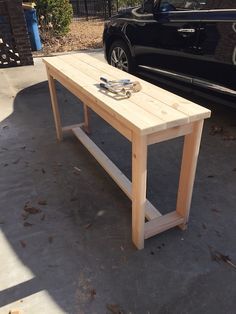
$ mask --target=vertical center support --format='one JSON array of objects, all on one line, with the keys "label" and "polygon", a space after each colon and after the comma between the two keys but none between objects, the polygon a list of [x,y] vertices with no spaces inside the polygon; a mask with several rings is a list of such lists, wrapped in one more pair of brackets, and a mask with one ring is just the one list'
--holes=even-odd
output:
[{"label": "vertical center support", "polygon": [[138,135],[133,133],[132,142],[132,238],[134,243],[138,249],[144,249],[144,232],[145,216],[146,194],[147,169],[147,137]]}]

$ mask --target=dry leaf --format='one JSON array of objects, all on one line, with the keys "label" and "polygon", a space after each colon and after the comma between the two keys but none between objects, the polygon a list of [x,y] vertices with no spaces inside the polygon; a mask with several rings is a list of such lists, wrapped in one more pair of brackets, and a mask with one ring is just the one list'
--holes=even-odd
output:
[{"label": "dry leaf", "polygon": [[227,135],[223,137],[223,140],[229,141],[233,141],[236,140],[236,136],[231,135]]},{"label": "dry leaf", "polygon": [[92,223],[89,223],[85,225],[85,229],[89,229],[92,225]]},{"label": "dry leaf", "polygon": [[96,290],[94,288],[90,290],[90,294],[91,298],[94,298],[96,295]]},{"label": "dry leaf", "polygon": [[20,240],[20,243],[23,248],[27,247],[26,246],[26,242],[22,240]]},{"label": "dry leaf", "polygon": [[22,216],[24,220],[28,219],[28,218],[30,214],[26,212],[24,212],[23,211]]},{"label": "dry leaf", "polygon": [[43,205],[43,206],[47,205],[47,201],[45,200],[39,200],[38,203],[39,205]]},{"label": "dry leaf", "polygon": [[223,127],[215,125],[214,124],[211,128],[210,133],[210,135],[213,135],[218,134],[223,132]]},{"label": "dry leaf", "polygon": [[33,224],[28,222],[25,222],[24,225],[25,227],[29,227],[33,226]]},{"label": "dry leaf", "polygon": [[30,214],[37,214],[41,212],[41,209],[36,208],[31,206],[25,205],[24,210],[26,212]]},{"label": "dry leaf", "polygon": [[111,312],[109,313],[116,314],[124,314],[124,312],[120,307],[118,304],[106,304],[106,308]]},{"label": "dry leaf", "polygon": [[18,164],[21,159],[21,157],[19,158],[13,162],[11,163],[14,164]]},{"label": "dry leaf", "polygon": [[236,265],[233,263],[232,262],[229,256],[227,255],[225,255],[218,251],[214,249],[210,246],[208,246],[209,248],[212,260],[218,262],[222,262],[227,263],[227,264],[235,269],[236,269]]},{"label": "dry leaf", "polygon": [[76,171],[81,172],[81,168],[80,170],[79,168],[74,166],[75,167],[73,167]]}]

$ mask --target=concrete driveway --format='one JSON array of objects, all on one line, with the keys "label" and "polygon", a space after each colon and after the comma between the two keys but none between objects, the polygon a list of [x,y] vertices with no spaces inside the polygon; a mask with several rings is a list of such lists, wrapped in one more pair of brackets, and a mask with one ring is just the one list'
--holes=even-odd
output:
[{"label": "concrete driveway", "polygon": [[[212,109],[212,118],[205,123],[192,203],[188,230],[184,232],[175,228],[145,241],[145,250],[137,251],[131,241],[131,203],[106,173],[72,135],[68,135],[61,144],[56,141],[45,71],[41,59],[35,59],[35,66],[23,67],[0,70],[0,280],[0,313],[5,314],[14,309],[26,314],[57,314],[61,313],[92,314],[119,313],[148,314],[208,314],[235,314],[236,305],[236,157],[236,111],[198,98],[200,104]],[[175,204],[182,138],[149,147],[149,163],[148,198],[159,207],[171,212]],[[96,115],[92,114],[92,138],[121,169],[129,178],[131,173],[131,148],[129,142],[115,131]],[[58,84],[59,99],[65,125],[76,123],[82,120],[82,109],[78,100]],[[103,58],[102,52],[94,53],[97,58]]]}]

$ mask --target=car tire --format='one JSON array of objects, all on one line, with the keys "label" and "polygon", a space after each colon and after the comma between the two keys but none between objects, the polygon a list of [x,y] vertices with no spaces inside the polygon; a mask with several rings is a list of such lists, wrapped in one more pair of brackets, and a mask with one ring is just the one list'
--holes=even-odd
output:
[{"label": "car tire", "polygon": [[109,50],[108,57],[108,63],[113,66],[122,70],[130,73],[134,73],[135,69],[135,63],[134,59],[131,55],[130,51],[128,47],[124,42],[120,41],[115,41],[111,46]]}]

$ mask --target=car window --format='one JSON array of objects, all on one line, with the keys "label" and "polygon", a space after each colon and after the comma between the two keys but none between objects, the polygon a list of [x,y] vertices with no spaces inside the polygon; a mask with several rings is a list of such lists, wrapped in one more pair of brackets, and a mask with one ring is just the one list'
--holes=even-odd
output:
[{"label": "car window", "polygon": [[163,12],[170,11],[177,11],[182,10],[180,11],[196,10],[200,10],[205,9],[209,6],[209,2],[212,2],[212,0],[161,0],[159,10]]}]

